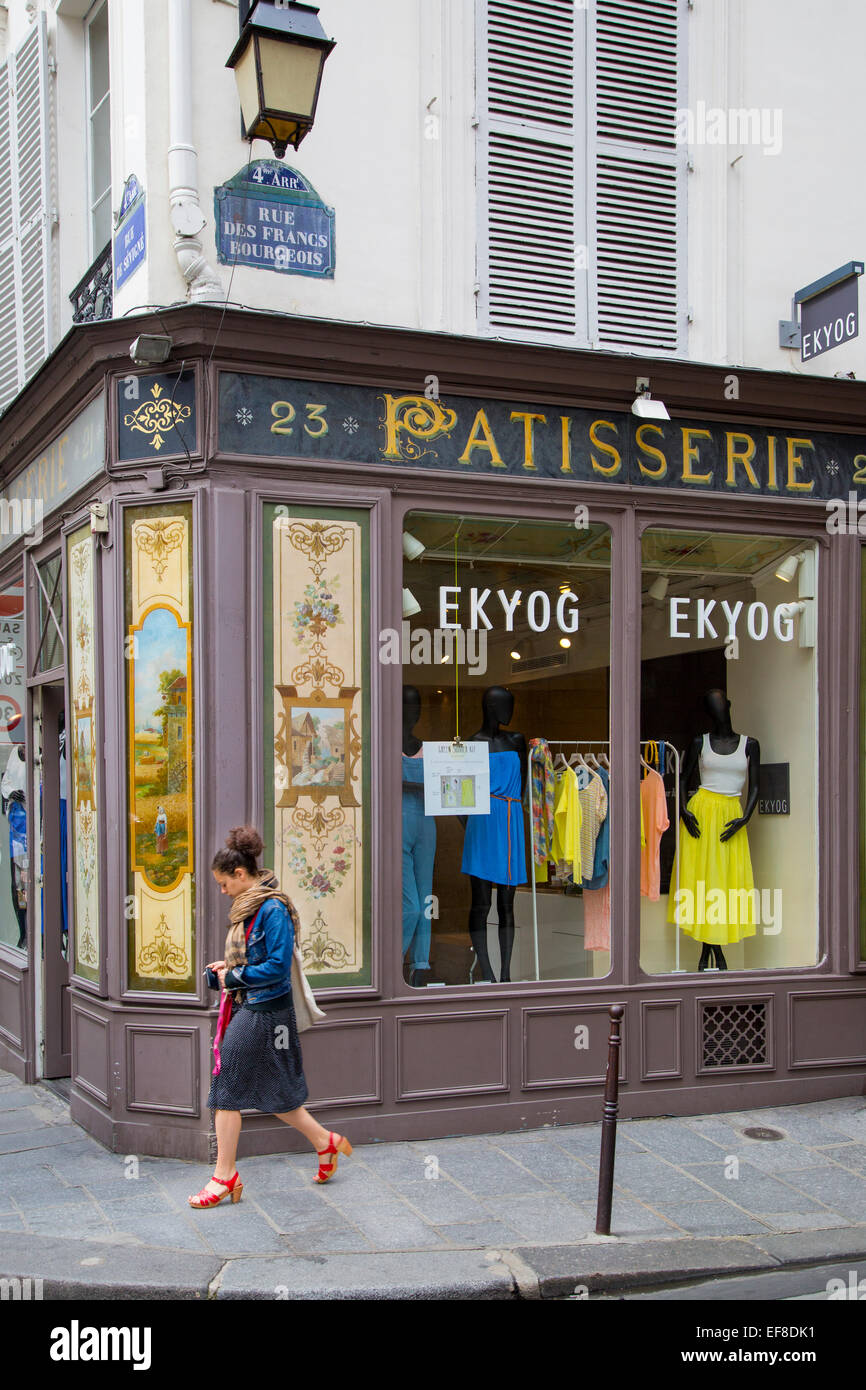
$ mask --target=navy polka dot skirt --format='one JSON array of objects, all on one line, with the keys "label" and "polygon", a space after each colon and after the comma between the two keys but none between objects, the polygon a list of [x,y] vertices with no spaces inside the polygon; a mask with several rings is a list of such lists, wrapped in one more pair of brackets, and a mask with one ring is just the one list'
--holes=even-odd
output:
[{"label": "navy polka dot skirt", "polygon": [[282,1113],[301,1107],[309,1096],[304,1075],[300,1043],[291,995],[287,995],[288,1001],[275,999],[276,1009],[256,1010],[241,1006],[235,1008],[221,1045],[221,1070],[212,1080],[207,1105],[212,1110],[239,1110],[252,1109],[267,1113]]}]

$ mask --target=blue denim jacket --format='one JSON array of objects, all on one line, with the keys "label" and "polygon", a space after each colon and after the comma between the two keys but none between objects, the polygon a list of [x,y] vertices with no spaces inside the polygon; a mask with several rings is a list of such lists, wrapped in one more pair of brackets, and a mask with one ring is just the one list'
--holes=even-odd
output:
[{"label": "blue denim jacket", "polygon": [[256,1004],[280,997],[291,991],[291,969],[294,941],[293,925],[287,907],[277,899],[271,898],[264,903],[247,941],[247,958],[244,964],[229,971],[226,977],[226,989],[244,989],[246,1003]]}]

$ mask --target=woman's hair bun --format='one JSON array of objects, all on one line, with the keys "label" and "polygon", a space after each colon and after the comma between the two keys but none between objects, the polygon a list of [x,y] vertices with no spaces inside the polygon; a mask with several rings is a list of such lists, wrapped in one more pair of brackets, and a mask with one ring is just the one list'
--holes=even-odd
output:
[{"label": "woman's hair bun", "polygon": [[227,837],[226,844],[229,849],[235,850],[245,857],[254,860],[258,859],[263,850],[263,841],[261,835],[254,827],[247,825],[233,828]]}]

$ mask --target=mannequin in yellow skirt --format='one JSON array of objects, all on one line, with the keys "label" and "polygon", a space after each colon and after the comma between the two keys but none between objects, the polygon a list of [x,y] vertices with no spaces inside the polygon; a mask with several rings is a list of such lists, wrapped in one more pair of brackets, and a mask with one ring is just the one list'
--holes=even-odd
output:
[{"label": "mannequin in yellow skirt", "polygon": [[[735,733],[731,726],[730,702],[720,688],[706,691],[703,702],[712,722],[712,731],[695,737],[687,752],[681,769],[680,790],[681,819],[688,833],[680,838],[679,863],[673,866],[667,919],[703,944],[698,970],[705,970],[713,958],[718,969],[728,967],[721,947],[755,934],[756,924],[754,885],[746,828],[759,799],[760,748],[757,739]],[[686,805],[687,787],[697,766],[700,773],[700,787]],[[738,798],[747,780],[748,786],[745,809]]]}]

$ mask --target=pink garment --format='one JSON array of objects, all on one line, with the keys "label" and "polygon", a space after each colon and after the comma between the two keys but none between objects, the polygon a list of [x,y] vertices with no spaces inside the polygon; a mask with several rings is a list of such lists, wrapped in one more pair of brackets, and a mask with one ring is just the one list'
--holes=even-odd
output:
[{"label": "pink garment", "polygon": [[653,901],[660,898],[660,843],[662,835],[669,825],[663,779],[656,770],[650,770],[642,781],[640,791],[646,843],[641,847],[641,870],[640,893]]},{"label": "pink garment", "polygon": [[584,914],[584,950],[610,950],[610,884],[609,880],[602,888],[591,890],[584,887],[583,892]]}]

